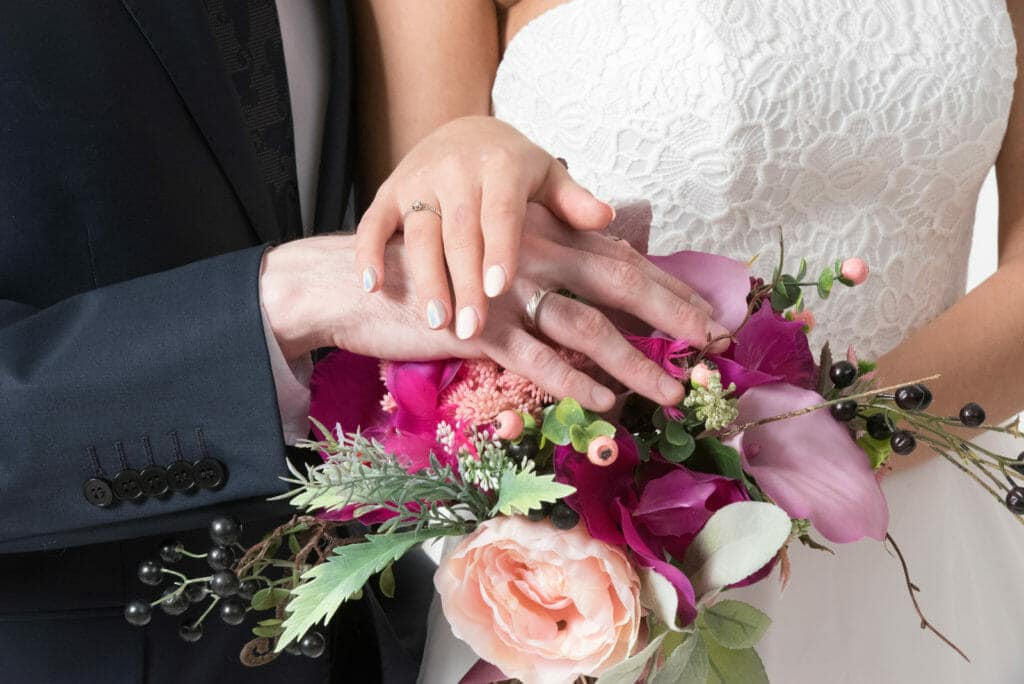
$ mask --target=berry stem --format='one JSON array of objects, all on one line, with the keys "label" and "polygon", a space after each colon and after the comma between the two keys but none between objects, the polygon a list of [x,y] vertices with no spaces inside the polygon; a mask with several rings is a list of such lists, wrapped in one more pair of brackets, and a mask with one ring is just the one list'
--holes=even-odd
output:
[{"label": "berry stem", "polygon": [[181,579],[183,583],[187,583],[189,579],[186,575],[180,572],[163,567],[161,567],[161,572],[165,574],[173,575]]},{"label": "berry stem", "polygon": [[204,559],[209,555],[205,553],[199,554],[188,551],[181,547],[179,550],[183,556],[195,559]]},{"label": "berry stem", "polygon": [[212,599],[207,607],[201,615],[191,624],[191,628],[194,629],[203,622],[220,600],[220,596],[213,595]]}]

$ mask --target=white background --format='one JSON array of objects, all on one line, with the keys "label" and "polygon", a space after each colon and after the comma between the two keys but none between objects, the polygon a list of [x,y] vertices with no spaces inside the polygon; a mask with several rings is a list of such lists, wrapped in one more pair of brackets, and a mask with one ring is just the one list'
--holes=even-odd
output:
[{"label": "white background", "polygon": [[995,271],[997,264],[998,210],[998,203],[994,172],[989,173],[981,191],[977,208],[968,273],[968,289],[973,288]]}]

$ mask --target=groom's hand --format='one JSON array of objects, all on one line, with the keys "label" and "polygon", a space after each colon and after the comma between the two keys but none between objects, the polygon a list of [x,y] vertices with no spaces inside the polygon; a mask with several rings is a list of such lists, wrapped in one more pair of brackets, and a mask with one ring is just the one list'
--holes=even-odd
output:
[{"label": "groom's hand", "polygon": [[[495,300],[483,335],[463,342],[449,330],[425,331],[411,286],[409,262],[413,258],[399,240],[390,242],[386,254],[389,275],[381,295],[367,295],[357,286],[354,236],[322,236],[289,243],[268,251],[261,277],[261,299],[272,330],[287,358],[296,358],[315,348],[335,346],[360,354],[396,360],[424,360],[447,357],[486,357],[526,377],[556,397],[573,396],[590,409],[604,411],[615,403],[612,391],[565,361],[551,343],[581,352],[621,383],[662,405],[676,404],[683,396],[682,385],[628,343],[598,306],[621,310],[670,335],[690,340],[697,345],[727,332],[710,318],[708,306],[687,287],[654,267],[622,241],[568,230],[541,207],[530,205],[517,274],[510,290]],[[552,293],[544,297],[536,316],[536,330],[524,323],[526,302],[540,288],[555,290],[566,287],[589,304]]]}]

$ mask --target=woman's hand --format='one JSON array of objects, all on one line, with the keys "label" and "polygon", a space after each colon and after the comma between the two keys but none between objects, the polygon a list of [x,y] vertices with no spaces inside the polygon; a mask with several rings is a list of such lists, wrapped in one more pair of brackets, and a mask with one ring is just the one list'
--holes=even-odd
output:
[{"label": "woman's hand", "polygon": [[[379,190],[357,228],[357,271],[365,292],[380,291],[387,278],[384,256],[386,243],[396,231],[403,230],[417,302],[431,329],[446,328],[454,317],[456,335],[461,339],[473,338],[484,328],[489,300],[506,293],[515,276],[527,202],[539,202],[568,225],[579,230],[597,230],[609,225],[614,215],[613,209],[572,180],[564,166],[513,128],[491,117],[464,117],[440,127],[413,148]],[[414,203],[423,208],[413,212]]]},{"label": "woman's hand", "polygon": [[[556,350],[556,346],[578,351],[594,361],[606,374],[661,405],[674,405],[683,397],[682,385],[631,345],[599,307],[620,310],[674,337],[686,338],[697,346],[727,331],[709,318],[710,308],[684,284],[660,271],[623,241],[568,229],[541,207],[531,203],[518,261],[518,276],[506,293],[493,300],[490,321],[480,336],[462,341],[448,329],[425,331],[409,281],[417,257],[408,244],[393,239],[385,249],[385,263],[391,275],[376,298],[360,292],[355,281],[356,269],[352,236],[320,236],[286,243],[267,252],[261,277],[261,300],[270,326],[288,360],[320,347],[335,346],[360,354],[395,360],[426,360],[451,357],[472,358],[487,357],[525,377],[556,397],[573,396],[588,408],[602,412],[613,407],[613,391],[566,361]],[[526,302],[539,290],[569,289],[586,301],[578,301],[550,292],[540,302],[532,328],[525,321]],[[337,302],[338,306],[324,307],[324,301]],[[720,349],[728,344],[723,340],[715,346]]]}]

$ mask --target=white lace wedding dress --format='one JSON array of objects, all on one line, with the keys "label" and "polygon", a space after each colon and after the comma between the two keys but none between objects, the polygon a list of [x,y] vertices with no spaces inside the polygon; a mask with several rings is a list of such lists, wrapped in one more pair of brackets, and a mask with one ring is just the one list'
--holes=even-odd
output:
[{"label": "white lace wedding dress", "polygon": [[[782,225],[790,254],[804,256],[818,270],[834,257],[863,256],[872,266],[868,284],[823,302],[809,298],[819,326],[841,350],[852,342],[863,356],[878,357],[963,295],[976,199],[1005,133],[1015,77],[1015,43],[1004,0],[573,0],[539,16],[512,38],[493,87],[494,112],[554,154],[566,158],[573,176],[604,200],[651,214],[653,254],[693,248],[745,259],[762,252],[769,269]],[[837,548],[838,557],[794,547],[792,583],[781,598],[775,577],[741,593],[773,616],[775,622],[759,649],[774,683],[1024,682],[1024,529],[975,484],[938,459],[912,472],[894,475],[884,484],[892,509],[891,530],[909,560],[926,614],[974,659],[969,665],[918,626],[897,562],[875,541]],[[421,681],[453,683],[474,659],[449,641],[437,619]],[[1018,452],[1022,446],[1003,443],[1003,452]]]}]

